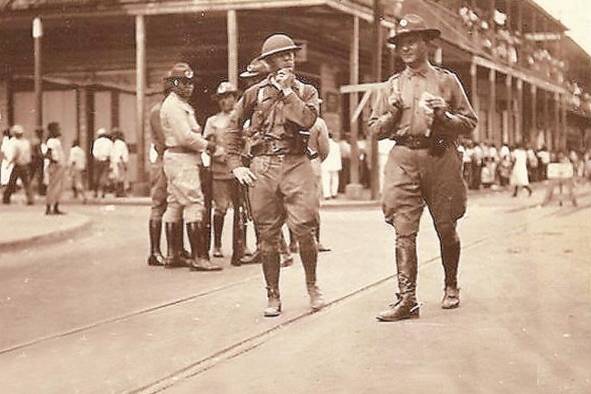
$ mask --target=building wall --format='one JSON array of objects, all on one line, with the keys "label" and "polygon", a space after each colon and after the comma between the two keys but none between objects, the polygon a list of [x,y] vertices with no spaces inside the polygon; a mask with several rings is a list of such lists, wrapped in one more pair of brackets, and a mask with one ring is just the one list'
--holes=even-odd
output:
[{"label": "building wall", "polygon": [[1,131],[9,127],[8,120],[8,109],[9,105],[8,88],[8,84],[6,80],[0,78],[0,113],[2,118],[0,121],[0,131]]}]

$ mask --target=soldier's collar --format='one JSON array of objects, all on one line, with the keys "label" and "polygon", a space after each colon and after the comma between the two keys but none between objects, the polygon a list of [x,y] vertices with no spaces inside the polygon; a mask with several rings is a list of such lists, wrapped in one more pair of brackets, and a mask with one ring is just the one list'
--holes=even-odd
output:
[{"label": "soldier's collar", "polygon": [[412,68],[406,65],[406,69],[404,71],[405,75],[409,77],[417,76],[426,77],[428,73],[435,70],[432,65],[428,62],[427,63],[422,65],[418,68]]}]

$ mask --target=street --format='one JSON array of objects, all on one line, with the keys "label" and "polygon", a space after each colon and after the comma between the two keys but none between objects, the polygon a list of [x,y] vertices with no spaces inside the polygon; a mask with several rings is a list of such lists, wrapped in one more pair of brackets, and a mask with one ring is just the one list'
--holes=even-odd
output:
[{"label": "street", "polygon": [[333,250],[319,256],[319,281],[329,305],[318,313],[310,314],[300,262],[282,270],[281,285],[284,313],[274,320],[261,317],[266,295],[259,265],[230,267],[230,217],[225,218],[223,271],[214,273],[191,272],[186,269],[169,270],[146,266],[148,206],[69,206],[67,211],[91,217],[93,224],[88,230],[68,240],[4,253],[0,261],[0,378],[3,393],[104,393],[108,392],[223,393],[387,393],[591,393],[591,221],[590,187],[579,188],[579,207],[563,206],[538,207],[544,191],[511,199],[510,193],[488,193],[470,197],[468,213],[459,226],[463,247],[460,266],[461,308],[447,311],[440,309],[443,281],[438,241],[428,214],[423,216],[419,238],[418,298],[423,303],[420,319],[395,323],[377,323],[375,315],[393,301],[395,292],[394,233],[384,222],[379,208],[331,208],[322,211],[322,242]]}]

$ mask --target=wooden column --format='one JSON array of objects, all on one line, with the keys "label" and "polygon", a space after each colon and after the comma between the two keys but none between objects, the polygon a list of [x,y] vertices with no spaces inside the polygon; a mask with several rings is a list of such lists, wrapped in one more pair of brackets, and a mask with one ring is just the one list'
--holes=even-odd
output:
[{"label": "wooden column", "polygon": [[524,141],[523,130],[523,80],[518,78],[516,83],[517,91],[517,100],[516,123],[516,130],[514,142],[512,143]]},{"label": "wooden column", "polygon": [[[351,122],[355,109],[358,104],[358,93],[349,93],[349,113],[348,118],[350,122],[350,144],[351,148],[350,163],[350,178],[349,183],[346,187],[346,194],[348,198],[355,199],[360,198],[362,188],[359,182],[359,163],[358,136],[358,121]],[[349,82],[352,86],[359,84],[359,48],[360,26],[359,16],[353,16],[353,29],[351,38],[350,49],[349,69],[350,73]]]},{"label": "wooden column", "polygon": [[[478,67],[476,63],[472,62],[470,67],[471,85],[471,102],[475,112],[478,117],[480,113],[480,105],[478,91],[478,77],[477,75]],[[480,132],[481,128],[478,124],[473,133],[472,137],[473,141],[479,141],[481,140],[480,136]]]},{"label": "wooden column", "polygon": [[542,111],[543,111],[542,122],[544,140],[547,146],[552,149],[551,145],[551,141],[549,137],[549,119],[548,93],[546,90],[542,90],[542,106],[543,104]]},{"label": "wooden column", "polygon": [[[373,49],[373,80],[377,82],[382,81],[382,46],[381,27],[380,22],[382,13],[381,0],[373,0],[373,34],[372,39],[375,46]],[[377,199],[380,193],[379,186],[379,173],[378,142],[377,135],[371,133],[371,178],[370,182],[372,199]]]},{"label": "wooden column", "polygon": [[36,129],[43,129],[43,98],[42,75],[42,41],[43,31],[41,18],[37,17],[33,21],[32,32],[34,43],[34,81],[35,103],[35,125]]},{"label": "wooden column", "polygon": [[559,131],[559,145],[560,149],[566,149],[566,138],[568,130],[567,119],[568,96],[563,93],[561,103],[561,118],[562,120],[561,124],[561,128]]},{"label": "wooden column", "polygon": [[145,101],[146,79],[146,50],[145,21],[143,15],[136,15],[135,19],[136,27],[136,133],[137,155],[137,171],[136,182],[138,185],[137,192],[144,195],[147,190],[147,186],[144,191],[144,185],[140,186],[146,182],[145,163],[145,135],[144,131],[145,125]]},{"label": "wooden column", "polygon": [[496,71],[493,69],[489,69],[489,92],[488,115],[488,128],[486,138],[487,140],[492,139],[494,140],[494,133],[495,129],[494,126],[496,111]]},{"label": "wooden column", "polygon": [[559,141],[558,137],[560,128],[560,97],[559,93],[555,92],[553,98],[554,96],[554,126],[551,132],[552,139],[552,143],[555,148],[559,147]]},{"label": "wooden column", "polygon": [[530,142],[533,140],[532,136],[537,136],[537,88],[536,86],[532,84],[531,87],[531,96],[532,94],[531,107],[532,111],[531,116],[531,127],[529,133],[529,137],[526,141]]},{"label": "wooden column", "polygon": [[227,10],[227,17],[228,61],[228,80],[234,87],[238,88],[238,37],[237,16],[235,10]]},{"label": "wooden column", "polygon": [[513,103],[512,80],[512,75],[507,74],[505,79],[507,110],[508,123],[507,136],[502,136],[501,143],[512,143],[514,140],[515,128],[513,114],[514,113],[513,108]]}]

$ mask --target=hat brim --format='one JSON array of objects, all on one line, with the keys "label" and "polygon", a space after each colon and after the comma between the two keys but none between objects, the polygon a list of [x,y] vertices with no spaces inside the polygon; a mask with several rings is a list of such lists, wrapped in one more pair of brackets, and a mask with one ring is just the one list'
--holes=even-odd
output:
[{"label": "hat brim", "polygon": [[253,72],[245,71],[240,74],[240,78],[253,78],[262,75],[262,73],[257,72]]},{"label": "hat brim", "polygon": [[280,48],[266,52],[257,57],[255,60],[261,60],[273,55],[284,52],[295,51],[301,50],[302,46],[298,45],[294,45],[292,46],[291,46]]},{"label": "hat brim", "polygon": [[236,90],[231,90],[233,91],[229,91],[219,94],[221,93],[217,93],[217,92],[211,95],[212,100],[218,100],[226,96],[231,95],[235,96],[236,98],[238,95],[238,91]]},{"label": "hat brim", "polygon": [[388,42],[392,44],[396,45],[399,40],[404,37],[412,35],[421,35],[425,37],[429,41],[437,38],[441,36],[441,31],[437,29],[423,29],[421,30],[416,30],[402,31],[396,34],[395,36],[388,38]]}]

